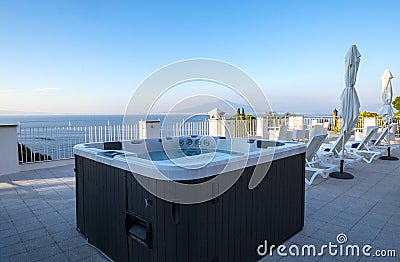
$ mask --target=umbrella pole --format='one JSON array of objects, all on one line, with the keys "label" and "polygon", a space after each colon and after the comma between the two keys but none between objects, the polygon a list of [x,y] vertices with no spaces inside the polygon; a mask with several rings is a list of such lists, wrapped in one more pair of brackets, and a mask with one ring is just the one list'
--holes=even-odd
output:
[{"label": "umbrella pole", "polygon": [[351,174],[343,171],[344,167],[344,153],[345,145],[344,141],[345,139],[346,131],[343,132],[342,143],[342,152],[340,162],[340,171],[338,172],[333,172],[329,174],[330,177],[338,179],[352,179],[355,177]]},{"label": "umbrella pole", "polygon": [[390,124],[387,125],[388,131],[387,137],[388,145],[387,150],[388,154],[389,155],[380,157],[380,159],[385,160],[393,160],[391,161],[399,160],[399,158],[392,156],[390,156]]}]

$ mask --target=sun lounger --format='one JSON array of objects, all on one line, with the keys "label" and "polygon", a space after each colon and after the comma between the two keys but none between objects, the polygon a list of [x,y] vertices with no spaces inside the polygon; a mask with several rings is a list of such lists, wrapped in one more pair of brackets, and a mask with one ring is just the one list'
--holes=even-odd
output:
[{"label": "sun lounger", "polygon": [[[384,128],[374,143],[373,146],[378,149],[383,149],[387,147],[388,143],[387,139],[388,131],[390,136],[391,135],[390,132],[395,133],[395,131],[397,128],[398,124],[394,123],[394,124],[389,125]],[[392,147],[399,147],[397,146],[389,145]]]},{"label": "sun lounger", "polygon": [[330,173],[337,170],[337,168],[335,165],[326,163],[322,161],[318,156],[317,153],[327,136],[327,134],[320,134],[312,137],[310,141],[307,143],[306,158],[306,171],[314,172],[313,173],[310,179],[305,178],[305,184],[311,185],[316,177],[316,176],[320,175],[324,178],[327,178]]},{"label": "sun lounger", "polygon": [[350,148],[346,149],[356,154],[361,155],[363,160],[368,163],[370,163],[381,155],[381,152],[372,150],[370,144],[372,139],[376,134],[378,131],[379,127],[371,127],[368,132],[360,143],[354,148]]},{"label": "sun lounger", "polygon": [[288,129],[287,125],[281,125],[280,127],[275,130],[270,130],[269,133],[269,139],[272,140],[284,140],[284,141],[288,140],[292,140],[291,138],[289,139],[287,133],[288,133],[287,129]]},{"label": "sun lounger", "polygon": [[[318,151],[317,153],[319,157],[323,162],[328,163],[335,163],[339,161],[342,157],[342,152],[343,146],[347,143],[350,138],[352,134],[352,132],[345,132],[347,133],[342,134],[338,137],[333,145],[326,145],[326,144],[321,147],[323,150]],[[344,166],[352,165],[354,162],[361,161],[363,157],[359,155],[351,152],[352,151],[347,150],[345,146],[344,151]],[[358,122],[355,122],[354,127],[355,125]]]}]

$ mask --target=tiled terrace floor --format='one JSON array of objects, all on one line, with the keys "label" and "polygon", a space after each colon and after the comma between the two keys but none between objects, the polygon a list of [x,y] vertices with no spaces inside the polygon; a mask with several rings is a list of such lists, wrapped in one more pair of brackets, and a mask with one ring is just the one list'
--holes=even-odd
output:
[{"label": "tiled terrace floor", "polygon": [[[345,244],[363,246],[367,244],[372,246],[371,254],[380,249],[391,249],[396,251],[396,258],[379,258],[380,261],[400,261],[400,161],[386,161],[378,159],[370,164],[363,162],[356,163],[353,168],[345,170],[354,175],[354,179],[350,180],[324,179],[320,177],[310,186],[306,188],[305,225],[302,231],[287,241],[286,246],[293,244],[299,245],[308,244],[313,244],[318,247],[328,243],[337,244],[336,238],[338,234],[343,233],[348,237]],[[299,259],[306,261],[363,261],[376,260],[378,257],[368,257],[364,256],[356,257],[334,256],[326,256],[320,257],[305,257]],[[400,150],[396,149],[392,155],[400,157]],[[279,260],[290,260],[294,257],[279,258]]]},{"label": "tiled terrace floor", "polygon": [[[4,176],[0,176],[0,261],[76,261],[80,260],[91,261],[102,261],[106,260],[97,250],[90,246],[82,236],[75,230],[75,184],[73,166],[68,166],[30,171]],[[354,180],[317,179],[312,186],[306,188],[306,209],[305,226],[303,230],[286,242],[287,246],[294,244],[298,245],[311,244],[319,247],[330,242],[336,245],[336,236],[340,233],[346,233],[348,240],[347,244],[370,245],[374,248],[371,252],[377,249],[395,249],[397,253],[396,258],[382,258],[381,261],[400,261],[400,161],[389,161],[377,160],[371,164],[359,163],[352,169],[347,170],[356,175]],[[296,260],[319,261],[362,261],[372,259],[365,257],[334,257],[326,255],[321,257],[297,257]],[[275,253],[272,257],[266,258],[267,261],[286,260],[294,260],[294,257],[280,257]],[[400,150],[395,150],[393,154],[399,156]]]},{"label": "tiled terrace floor", "polygon": [[68,166],[22,172],[6,176],[0,176],[0,261],[77,261],[81,260],[92,261],[107,261],[98,251],[89,245],[76,229],[75,208],[75,176],[72,165]]}]

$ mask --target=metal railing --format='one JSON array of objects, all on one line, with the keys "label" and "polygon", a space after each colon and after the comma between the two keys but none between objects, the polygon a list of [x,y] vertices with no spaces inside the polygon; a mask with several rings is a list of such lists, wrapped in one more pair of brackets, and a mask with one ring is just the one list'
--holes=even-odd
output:
[{"label": "metal railing", "polygon": [[[73,146],[77,144],[86,143],[105,142],[127,140],[138,139],[140,132],[138,124],[121,125],[109,125],[79,126],[58,126],[36,127],[22,127],[21,125],[17,128],[19,163],[31,163],[55,160],[60,160],[73,158]],[[201,122],[186,122],[166,124],[161,127],[161,136],[205,135],[209,135],[209,129],[208,120]]]},{"label": "metal railing", "polygon": [[168,123],[164,123],[161,127],[161,135],[162,137],[171,136],[176,136],[197,135],[209,135],[209,122],[207,121],[199,121],[197,122],[186,122]]},{"label": "metal railing", "polygon": [[[123,124],[112,125],[108,124],[106,125],[78,126],[58,126],[36,127],[18,127],[18,151],[20,163],[31,163],[54,160],[70,159],[74,157],[73,152],[73,146],[82,143],[86,143],[116,141],[138,139],[140,130],[138,124],[121,125]],[[191,122],[169,123],[162,125],[161,130],[161,136],[205,135],[209,135],[209,120],[198,122]],[[251,119],[249,120],[238,120],[234,122],[232,137],[249,137],[257,135],[257,119]],[[307,126],[317,123],[327,123],[330,130],[340,130],[341,119],[335,119],[331,117],[324,116],[322,117],[305,117],[304,121]],[[288,123],[288,118],[282,118],[272,117],[268,119],[268,128]],[[394,122],[399,124],[398,128],[396,132],[396,137],[400,137],[400,119],[395,119]],[[360,118],[357,127],[358,130],[362,130],[364,123],[364,119]],[[383,122],[381,118],[377,118],[377,125],[382,126]]]},{"label": "metal railing", "polygon": [[31,163],[44,161],[68,159],[73,157],[73,146],[77,144],[83,143],[102,142],[135,139],[139,137],[139,132],[138,125],[98,125],[94,126],[63,126],[59,127],[55,126],[45,127],[19,127],[17,131],[18,141],[18,145],[19,163]]}]

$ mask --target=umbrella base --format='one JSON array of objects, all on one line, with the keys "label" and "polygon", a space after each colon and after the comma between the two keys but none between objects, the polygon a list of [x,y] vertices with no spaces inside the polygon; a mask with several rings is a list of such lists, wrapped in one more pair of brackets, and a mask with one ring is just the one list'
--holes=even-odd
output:
[{"label": "umbrella base", "polygon": [[391,160],[392,161],[399,160],[399,158],[398,157],[390,156],[381,156],[380,159],[383,160]]},{"label": "umbrella base", "polygon": [[329,174],[330,177],[338,179],[352,179],[355,177],[351,174],[346,172],[333,172]]}]

